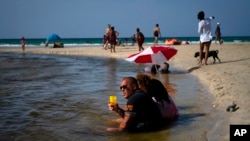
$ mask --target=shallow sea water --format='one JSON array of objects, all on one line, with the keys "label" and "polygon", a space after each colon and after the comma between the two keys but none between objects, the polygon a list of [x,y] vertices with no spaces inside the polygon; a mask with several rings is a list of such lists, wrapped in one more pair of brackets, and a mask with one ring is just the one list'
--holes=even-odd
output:
[{"label": "shallow sea water", "polygon": [[120,80],[126,76],[136,76],[137,73],[142,71],[145,65],[141,65],[130,63],[124,60],[112,58],[106,58],[75,56],[69,56],[18,54],[0,54],[0,136],[0,140],[24,140],[22,141],[37,140],[94,141],[98,140],[113,141],[119,140],[124,141],[136,141],[145,140],[152,141],[159,140],[163,141],[174,140],[206,140],[206,136],[207,128],[206,123],[209,111],[211,111],[211,98],[209,93],[198,81],[198,80],[187,72],[171,67],[171,74],[159,75],[155,77],[162,81],[168,89],[171,96],[174,100],[179,110],[180,115],[178,120],[170,125],[165,129],[156,132],[132,134],[126,133],[109,133],[104,130],[108,127],[118,127],[110,120],[118,118],[118,115],[108,110],[107,104],[109,95],[117,95],[119,105],[125,105],[126,101],[119,90]]}]

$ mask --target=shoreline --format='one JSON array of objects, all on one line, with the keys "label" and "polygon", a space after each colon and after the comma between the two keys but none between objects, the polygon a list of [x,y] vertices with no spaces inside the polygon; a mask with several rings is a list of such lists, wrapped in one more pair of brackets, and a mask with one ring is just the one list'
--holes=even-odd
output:
[{"label": "shoreline", "polygon": [[[213,127],[210,127],[206,136],[208,140],[229,140],[229,124],[250,124],[250,112],[249,108],[250,104],[249,102],[250,98],[249,96],[250,92],[250,83],[248,80],[250,77],[250,43],[234,43],[220,45],[212,43],[210,49],[211,50],[220,50],[218,55],[222,62],[213,64],[213,59],[209,57],[207,66],[198,66],[196,57],[194,59],[194,52],[199,51],[199,44],[187,45],[182,45],[174,46],[178,51],[176,55],[169,61],[170,64],[178,68],[189,71],[191,75],[193,75],[198,78],[203,85],[208,88],[209,91],[214,99],[213,103],[207,106],[212,106],[220,113],[215,113],[215,115],[207,115],[210,117],[216,118],[216,121],[211,121],[215,123]],[[116,47],[116,53],[112,53],[108,50],[104,50],[101,46],[97,47],[80,47],[56,48],[40,47],[26,47],[25,54],[38,54],[61,55],[74,55],[95,56],[102,57],[125,58],[131,54],[138,52],[138,46],[120,46]],[[23,53],[20,47],[0,47],[0,53]],[[234,112],[227,112],[226,108],[234,102],[240,108]],[[147,45],[143,48],[149,47]]]}]

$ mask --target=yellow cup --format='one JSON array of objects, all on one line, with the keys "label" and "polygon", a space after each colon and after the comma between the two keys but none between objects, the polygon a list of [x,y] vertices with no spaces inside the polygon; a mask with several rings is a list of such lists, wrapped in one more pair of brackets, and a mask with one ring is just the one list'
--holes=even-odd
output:
[{"label": "yellow cup", "polygon": [[116,105],[116,96],[109,96],[109,103],[112,105]]}]

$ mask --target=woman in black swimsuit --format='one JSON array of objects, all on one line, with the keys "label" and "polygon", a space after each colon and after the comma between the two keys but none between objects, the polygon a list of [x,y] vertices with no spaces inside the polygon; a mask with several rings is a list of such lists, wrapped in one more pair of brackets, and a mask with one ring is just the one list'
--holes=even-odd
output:
[{"label": "woman in black swimsuit", "polygon": [[156,25],[153,32],[155,40],[154,42],[154,46],[157,46],[158,44],[158,37],[161,36],[159,25],[160,24],[156,24]]}]

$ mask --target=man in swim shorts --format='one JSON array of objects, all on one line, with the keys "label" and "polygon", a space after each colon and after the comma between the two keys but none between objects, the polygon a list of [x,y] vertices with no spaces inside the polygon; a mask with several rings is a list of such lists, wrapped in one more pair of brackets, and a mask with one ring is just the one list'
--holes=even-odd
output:
[{"label": "man in swim shorts", "polygon": [[155,39],[154,44],[154,46],[157,46],[158,44],[158,39],[160,35],[161,37],[160,27],[159,29],[159,24],[156,24],[154,30],[153,29],[153,34]]}]

